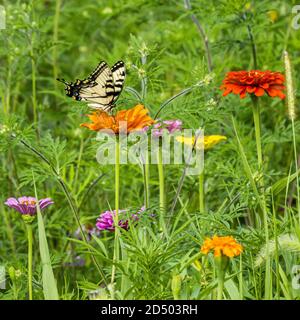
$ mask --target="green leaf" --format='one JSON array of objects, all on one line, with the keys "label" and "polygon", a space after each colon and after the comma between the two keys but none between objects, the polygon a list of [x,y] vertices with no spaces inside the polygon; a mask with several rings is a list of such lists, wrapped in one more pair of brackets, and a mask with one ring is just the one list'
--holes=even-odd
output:
[{"label": "green leaf", "polygon": [[224,283],[224,285],[229,295],[232,300],[238,300],[242,299],[240,297],[239,291],[236,285],[232,279],[230,279]]},{"label": "green leaf", "polygon": [[277,181],[271,186],[271,190],[273,194],[273,195],[277,195],[279,193],[284,189],[285,189],[287,185],[291,183],[297,176],[300,172],[300,168],[298,171],[293,174],[283,178]]},{"label": "green leaf", "polygon": [[[48,245],[46,236],[44,223],[42,215],[39,206],[37,206],[38,229],[40,254],[42,262],[42,281],[43,289],[45,300],[59,300],[59,297],[56,282],[52,268],[51,262]],[[33,178],[35,194],[36,199],[38,199],[34,177]]]}]

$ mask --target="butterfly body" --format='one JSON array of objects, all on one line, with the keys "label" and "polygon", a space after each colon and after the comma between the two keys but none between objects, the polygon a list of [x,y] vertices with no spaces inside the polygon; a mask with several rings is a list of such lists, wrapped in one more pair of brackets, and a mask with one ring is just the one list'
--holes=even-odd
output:
[{"label": "butterfly body", "polygon": [[69,83],[62,79],[57,79],[65,84],[66,95],[78,101],[86,101],[91,108],[104,110],[105,111],[110,111],[114,106],[123,88],[125,77],[125,66],[123,61],[119,61],[110,68],[105,61],[101,61],[96,68],[86,79],[82,80],[78,79],[74,82]]}]

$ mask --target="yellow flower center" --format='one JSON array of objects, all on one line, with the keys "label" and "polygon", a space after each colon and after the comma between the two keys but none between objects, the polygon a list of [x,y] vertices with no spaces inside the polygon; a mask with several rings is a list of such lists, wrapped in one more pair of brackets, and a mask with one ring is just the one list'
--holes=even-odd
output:
[{"label": "yellow flower center", "polygon": [[20,202],[22,203],[20,204],[24,204],[28,206],[29,205],[36,205],[36,201],[32,200],[31,201],[25,200]]}]

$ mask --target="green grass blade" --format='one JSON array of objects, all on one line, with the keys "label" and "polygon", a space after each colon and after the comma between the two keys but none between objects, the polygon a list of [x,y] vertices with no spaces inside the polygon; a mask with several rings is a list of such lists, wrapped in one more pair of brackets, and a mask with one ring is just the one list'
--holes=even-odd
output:
[{"label": "green grass blade", "polygon": [[[59,297],[56,282],[52,268],[51,262],[48,245],[46,236],[44,223],[42,215],[39,206],[37,206],[38,231],[40,253],[42,264],[42,279],[43,291],[45,300],[59,300]],[[35,197],[38,199],[35,182],[34,179],[34,183]]]}]

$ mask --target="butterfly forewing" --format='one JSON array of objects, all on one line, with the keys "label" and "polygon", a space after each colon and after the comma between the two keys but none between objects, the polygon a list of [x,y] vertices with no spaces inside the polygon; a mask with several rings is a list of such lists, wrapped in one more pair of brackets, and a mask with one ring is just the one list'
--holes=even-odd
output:
[{"label": "butterfly forewing", "polygon": [[105,62],[101,62],[95,70],[87,79],[83,81],[84,83],[79,93],[82,100],[92,103],[94,108],[98,104],[99,108],[103,109],[110,105],[113,101],[114,93],[113,78],[112,73],[109,67]]},{"label": "butterfly forewing", "polygon": [[67,95],[72,97],[76,99],[88,102],[89,107],[98,109],[102,109],[106,111],[111,110],[114,106],[114,104],[120,94],[122,90],[125,77],[125,67],[123,62],[119,61],[110,69],[106,62],[101,61],[93,72],[86,79],[82,80],[78,80],[74,83],[67,83],[63,80],[66,85],[66,89]]},{"label": "butterfly forewing", "polygon": [[105,61],[101,61],[95,69],[89,76],[87,79],[87,80],[91,80],[95,81],[98,76],[107,68],[109,68],[109,67]]}]

